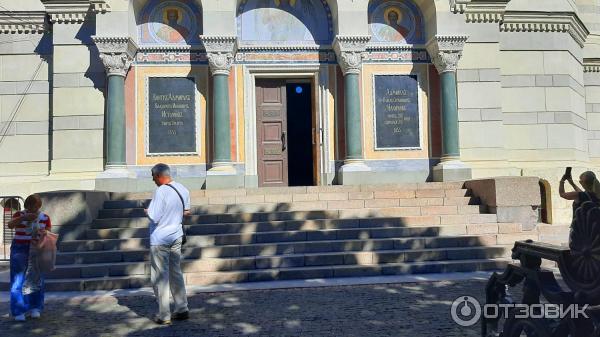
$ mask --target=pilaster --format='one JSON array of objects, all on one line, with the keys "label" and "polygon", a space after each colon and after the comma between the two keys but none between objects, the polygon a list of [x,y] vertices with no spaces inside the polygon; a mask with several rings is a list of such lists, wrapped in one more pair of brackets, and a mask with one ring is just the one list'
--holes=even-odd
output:
[{"label": "pilaster", "polygon": [[460,160],[459,134],[458,115],[457,82],[456,73],[459,61],[462,55],[463,48],[468,37],[464,35],[436,35],[427,43],[426,47],[434,65],[440,74],[442,115],[442,154],[441,163],[433,168],[434,181],[449,181],[466,180],[471,178],[471,169]]},{"label": "pilaster", "polygon": [[94,36],[93,40],[96,44],[100,53],[100,57],[106,70],[108,85],[108,89],[106,101],[106,130],[105,134],[106,152],[106,171],[124,170],[126,165],[126,133],[124,85],[125,78],[137,51],[137,46],[130,37],[114,37]]},{"label": "pilaster", "polygon": [[470,37],[464,46],[458,66],[457,75],[459,138],[461,160],[473,169],[473,178],[501,175],[508,175],[517,173],[510,165],[505,147],[506,138],[503,128],[502,105],[500,42],[499,24],[503,20],[508,0],[470,0],[465,3],[462,13],[455,13],[464,18],[467,24],[463,26],[465,34]]},{"label": "pilaster", "polygon": [[350,185],[364,183],[365,177],[371,170],[364,162],[362,143],[363,144],[361,109],[360,75],[363,56],[366,50],[366,46],[370,39],[370,36],[336,36],[333,46],[337,56],[338,62],[344,75],[344,105],[345,121],[346,157],[344,161],[344,165],[339,169],[339,180],[341,184]]},{"label": "pilaster", "polygon": [[239,175],[232,164],[231,155],[231,137],[229,95],[229,76],[237,48],[237,40],[235,36],[210,36],[202,35],[201,39],[206,50],[209,66],[213,81],[212,100],[213,123],[212,127],[213,147],[213,151],[211,163],[211,167],[207,172],[206,189],[232,188],[238,187],[243,185],[243,177]]},{"label": "pilaster", "polygon": [[598,58],[594,58],[584,59],[584,72],[586,99],[586,110],[588,125],[588,131],[589,151],[590,159],[594,167],[598,167],[600,164],[600,57]]},{"label": "pilaster", "polygon": [[51,127],[52,131],[51,174],[55,175],[66,174],[96,173],[103,171],[104,161],[104,93],[106,82],[102,61],[98,57],[98,52],[92,37],[96,30],[96,15],[101,15],[109,10],[106,1],[70,0],[42,0],[52,28],[53,54],[52,63],[52,90]]}]

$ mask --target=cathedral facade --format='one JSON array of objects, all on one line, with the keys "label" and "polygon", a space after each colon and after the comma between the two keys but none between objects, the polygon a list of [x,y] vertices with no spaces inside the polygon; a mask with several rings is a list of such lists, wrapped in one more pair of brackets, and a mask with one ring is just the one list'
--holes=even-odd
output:
[{"label": "cathedral facade", "polygon": [[0,177],[3,194],[72,189],[142,192],[153,188],[149,168],[160,161],[173,167],[174,178],[194,188],[221,188],[453,181],[495,176],[539,176],[554,200],[558,218],[567,217],[568,207],[557,199],[557,185],[566,165],[578,171],[600,169],[600,0],[89,0],[1,0],[0,5]]}]

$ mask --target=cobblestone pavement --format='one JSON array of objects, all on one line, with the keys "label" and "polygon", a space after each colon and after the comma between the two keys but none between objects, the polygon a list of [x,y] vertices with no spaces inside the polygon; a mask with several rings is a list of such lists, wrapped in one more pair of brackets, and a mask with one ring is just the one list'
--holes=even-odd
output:
[{"label": "cobblestone pavement", "polygon": [[[207,336],[327,336],[337,337],[396,336],[416,337],[421,336],[479,336],[480,326],[476,325],[470,328],[462,328],[452,321],[450,313],[451,303],[460,295],[471,295],[483,301],[485,281],[478,280],[413,283],[295,289],[260,290],[197,294],[189,298],[191,317],[189,321],[177,322],[170,326],[158,326],[150,321],[155,309],[154,299],[150,296],[96,297],[47,301],[45,311],[41,319],[19,323],[4,315],[0,320],[0,336],[82,336],[86,337],[107,336],[180,336],[184,337]],[[8,313],[8,303],[0,303],[0,312]]]}]

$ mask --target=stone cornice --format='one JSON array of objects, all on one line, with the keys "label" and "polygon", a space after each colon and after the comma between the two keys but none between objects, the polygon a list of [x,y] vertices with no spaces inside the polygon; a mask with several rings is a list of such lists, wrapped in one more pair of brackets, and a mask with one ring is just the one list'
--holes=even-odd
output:
[{"label": "stone cornice", "polygon": [[569,33],[578,44],[583,47],[586,39],[589,34],[588,30],[583,23],[575,13],[559,13],[537,12],[506,12],[503,21],[500,26],[500,30],[504,32],[550,32]]},{"label": "stone cornice", "polygon": [[230,71],[237,49],[237,38],[234,36],[213,36],[201,35],[200,38],[206,51],[209,65],[212,75],[229,75]]},{"label": "stone cornice", "polygon": [[464,13],[467,7],[467,4],[472,1],[470,0],[450,0],[450,9],[452,13],[456,14],[460,14]]},{"label": "stone cornice", "polygon": [[335,37],[333,44],[333,48],[336,54],[340,66],[344,75],[349,74],[359,74],[364,54],[366,51],[367,45],[371,37],[362,35],[354,36],[338,36]]},{"label": "stone cornice", "polygon": [[107,36],[93,36],[92,38],[98,48],[100,55],[108,76],[115,75],[124,77],[133,61],[138,48],[134,41],[130,37]]},{"label": "stone cornice", "polygon": [[466,35],[436,35],[427,43],[426,47],[433,63],[440,74],[446,72],[455,72],[459,61],[461,57],[464,46],[468,38]]},{"label": "stone cornice", "polygon": [[51,23],[67,24],[74,23],[82,23],[86,18],[89,13],[105,13],[110,10],[110,7],[106,1],[107,0],[42,0],[42,1],[50,18]]},{"label": "stone cornice", "polygon": [[252,45],[248,44],[244,45],[238,45],[237,50],[241,52],[242,51],[279,51],[277,52],[284,51],[288,51],[292,52],[297,51],[318,51],[329,50],[333,47],[329,46],[317,45],[267,45],[269,44],[263,45]]},{"label": "stone cornice", "polygon": [[466,20],[469,23],[497,23],[502,21],[509,0],[497,0],[493,1],[483,0],[475,0],[468,2],[464,11]]},{"label": "stone cornice", "polygon": [[409,51],[418,49],[422,49],[425,47],[422,45],[411,45],[409,44],[405,45],[383,44],[368,44],[366,48],[366,51]]},{"label": "stone cornice", "polygon": [[90,2],[91,8],[94,13],[106,14],[104,13],[110,12],[110,6],[107,1],[108,0],[90,0]]},{"label": "stone cornice", "polygon": [[600,71],[600,58],[592,58],[588,59],[583,59],[584,72],[590,72],[599,73]]},{"label": "stone cornice", "polygon": [[341,52],[364,52],[368,43],[372,37],[368,35],[345,36],[341,36],[339,35],[334,38],[333,47],[336,53]]},{"label": "stone cornice", "polygon": [[39,34],[43,33],[47,30],[46,13],[42,11],[29,12],[23,11],[2,11],[0,14],[0,34]]},{"label": "stone cornice", "polygon": [[207,52],[214,53],[235,53],[237,46],[237,36],[221,36],[201,35],[200,38]]}]

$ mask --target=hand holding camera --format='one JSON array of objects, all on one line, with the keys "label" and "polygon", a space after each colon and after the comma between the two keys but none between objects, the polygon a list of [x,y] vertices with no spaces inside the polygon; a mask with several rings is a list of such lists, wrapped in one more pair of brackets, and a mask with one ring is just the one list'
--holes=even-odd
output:
[{"label": "hand holding camera", "polygon": [[565,173],[562,178],[562,179],[560,180],[565,181],[565,180],[571,182],[572,180],[572,167],[567,167]]}]

